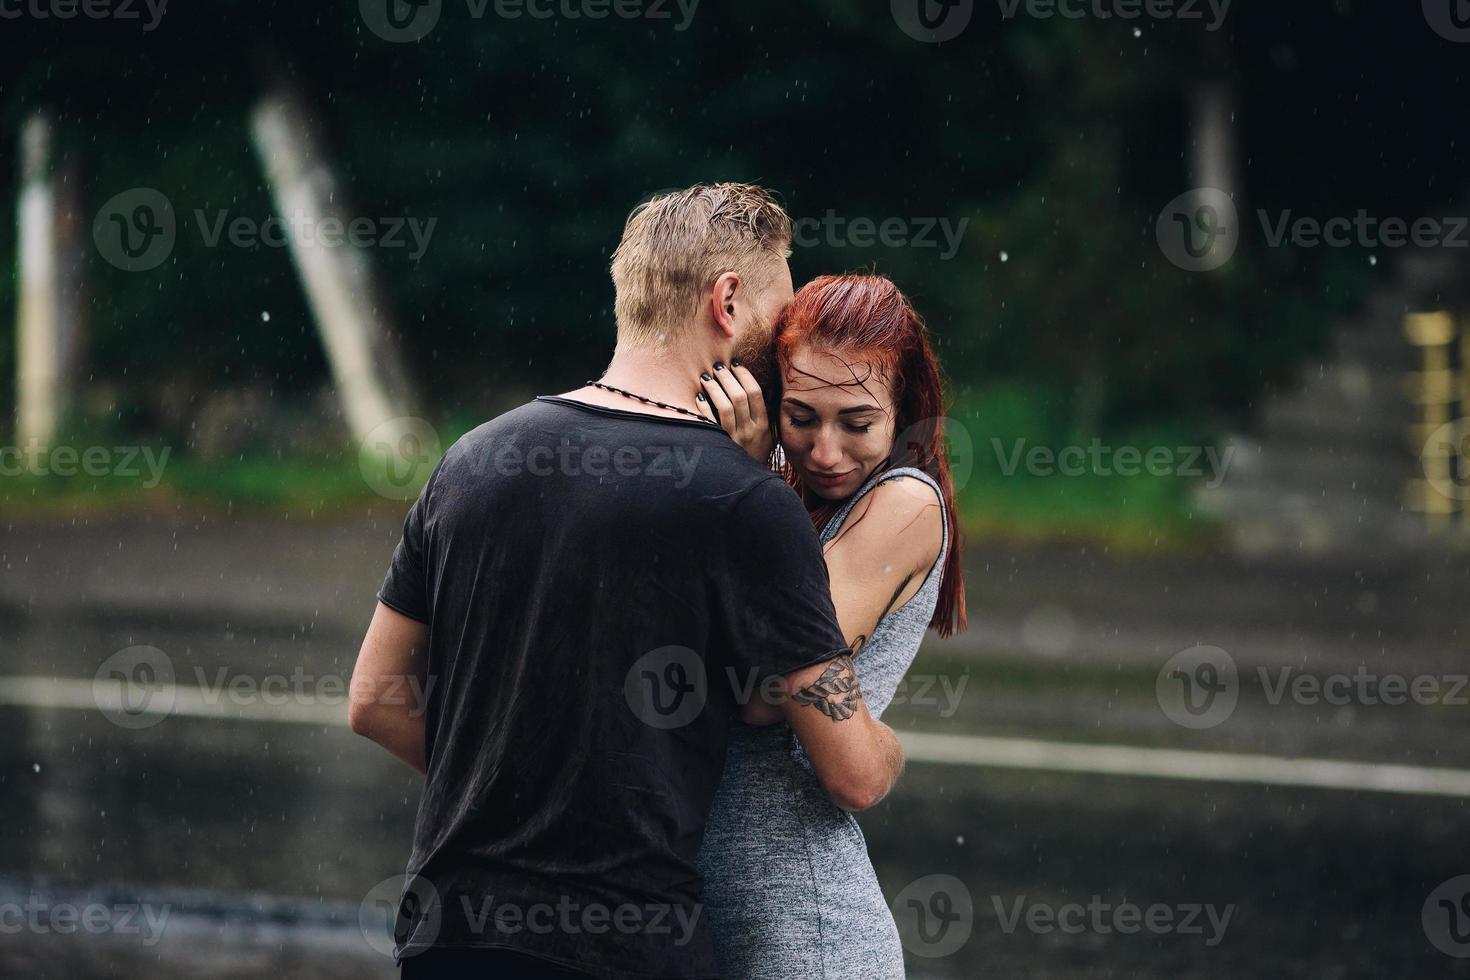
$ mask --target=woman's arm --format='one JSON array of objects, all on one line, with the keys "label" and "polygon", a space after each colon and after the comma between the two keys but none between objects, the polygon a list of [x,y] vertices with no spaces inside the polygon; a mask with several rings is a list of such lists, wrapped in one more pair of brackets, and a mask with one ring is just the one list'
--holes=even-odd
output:
[{"label": "woman's arm", "polygon": [[[863,676],[862,648],[883,616],[916,594],[939,555],[943,540],[942,513],[938,498],[931,487],[917,479],[897,477],[880,483],[857,503],[836,538],[824,547],[833,601],[841,629],[855,656],[855,669],[860,680]],[[742,713],[742,719],[751,724],[771,724],[783,718],[779,707],[754,698]],[[895,691],[873,689],[864,683],[864,698],[886,705]]]}]

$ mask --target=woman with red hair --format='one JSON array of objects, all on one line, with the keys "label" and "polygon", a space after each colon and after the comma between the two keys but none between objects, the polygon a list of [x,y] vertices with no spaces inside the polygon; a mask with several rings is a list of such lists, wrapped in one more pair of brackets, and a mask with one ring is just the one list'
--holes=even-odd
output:
[{"label": "woman with red hair", "polygon": [[[943,379],[923,321],[894,282],[875,274],[818,277],[798,293],[775,327],[775,351],[782,387],[772,407],[748,366],[716,364],[699,382],[722,427],[757,459],[769,461],[802,497],[823,542],[835,609],[854,656],[863,699],[876,719],[892,700],[928,628],[945,637],[967,626],[952,481],[944,451]],[[828,799],[789,726],[738,724],[732,735],[723,776],[697,861],[704,879],[704,907],[724,976],[751,980],[858,975],[883,979],[904,977],[901,942],[855,819]],[[779,411],[773,426],[767,411]]]}]

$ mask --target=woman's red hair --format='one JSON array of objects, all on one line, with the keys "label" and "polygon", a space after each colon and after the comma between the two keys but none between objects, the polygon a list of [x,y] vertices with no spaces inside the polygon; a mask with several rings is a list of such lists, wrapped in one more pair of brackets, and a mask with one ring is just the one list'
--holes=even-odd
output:
[{"label": "woman's red hair", "polygon": [[[962,550],[949,463],[944,450],[945,399],[943,374],[932,349],[926,325],[904,294],[885,276],[852,274],[820,277],[802,287],[774,330],[777,353],[783,372],[801,347],[836,354],[853,364],[867,363],[872,369],[867,378],[855,376],[849,384],[859,384],[871,378],[890,378],[895,408],[895,441],[887,461],[880,468],[914,467],[928,473],[940,487],[946,507],[949,549],[942,575],[938,600],[929,626],[945,637],[968,627],[961,558]],[[820,533],[842,504],[825,502],[811,513],[815,526]],[[806,498],[800,478],[788,463],[780,469],[789,484]]]}]

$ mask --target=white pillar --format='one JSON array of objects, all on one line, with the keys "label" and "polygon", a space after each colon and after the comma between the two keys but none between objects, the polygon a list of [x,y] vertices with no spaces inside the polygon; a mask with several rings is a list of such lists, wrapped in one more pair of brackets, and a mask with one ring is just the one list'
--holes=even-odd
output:
[{"label": "white pillar", "polygon": [[1231,86],[1224,80],[1212,80],[1200,84],[1195,90],[1192,121],[1191,182],[1195,188],[1217,188],[1234,198],[1238,192],[1235,102]]},{"label": "white pillar", "polygon": [[[336,389],[352,433],[359,442],[384,423],[412,416],[414,394],[400,355],[390,336],[390,322],[365,251],[345,240],[327,247],[314,235],[302,236],[301,228],[319,229],[326,218],[338,218],[344,228],[357,216],[347,212],[332,169],[297,99],[280,91],[266,98],[252,113],[252,131],[256,151],[263,164],[278,215],[285,224],[290,250],[324,345]],[[380,430],[373,441],[397,444],[399,434]]]},{"label": "white pillar", "polygon": [[38,114],[25,121],[21,139],[21,187],[18,210],[18,275],[16,444],[49,446],[56,438],[64,408],[62,349],[59,336],[59,299],[55,193],[51,178],[52,125],[44,115]]}]

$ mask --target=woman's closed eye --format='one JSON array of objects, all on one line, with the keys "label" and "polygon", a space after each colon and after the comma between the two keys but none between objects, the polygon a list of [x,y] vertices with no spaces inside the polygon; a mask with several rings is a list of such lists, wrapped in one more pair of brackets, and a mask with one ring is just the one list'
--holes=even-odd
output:
[{"label": "woman's closed eye", "polygon": [[[814,419],[809,417],[800,417],[788,414],[788,422],[794,427],[799,429],[808,427],[814,423]],[[862,434],[870,431],[872,422],[864,423],[844,423],[844,427],[856,434]]]}]

